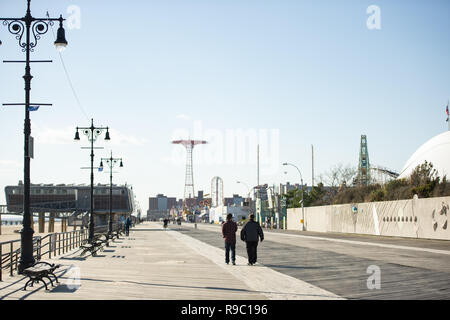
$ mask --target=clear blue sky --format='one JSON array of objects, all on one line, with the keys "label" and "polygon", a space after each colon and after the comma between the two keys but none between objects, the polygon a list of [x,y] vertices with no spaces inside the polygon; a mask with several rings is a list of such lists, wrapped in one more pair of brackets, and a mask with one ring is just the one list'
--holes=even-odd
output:
[{"label": "clear blue sky", "polygon": [[[281,163],[287,161],[299,166],[307,183],[311,184],[311,143],[315,149],[315,176],[340,163],[357,166],[361,133],[367,135],[371,163],[400,170],[411,155],[424,142],[447,129],[445,107],[450,95],[450,41],[450,1],[360,1],[162,0],[144,1],[64,0],[56,1],[32,0],[32,15],[44,17],[47,9],[52,16],[70,16],[66,9],[73,4],[80,8],[80,29],[65,29],[69,45],[62,55],[85,113],[78,106],[67,81],[50,32],[41,38],[33,55],[34,59],[54,59],[54,64],[33,64],[32,101],[54,104],[32,113],[32,134],[35,138],[35,156],[31,168],[32,183],[89,183],[89,171],[79,169],[89,165],[89,151],[79,149],[87,144],[86,138],[79,143],[73,141],[76,126],[88,126],[91,116],[97,124],[111,127],[111,143],[100,141],[95,145],[106,147],[96,152],[96,163],[112,149],[114,156],[123,157],[124,167],[114,177],[115,182],[132,184],[144,212],[148,207],[148,197],[161,193],[182,198],[184,186],[184,154],[181,147],[169,144],[179,131],[187,130],[191,138],[208,139],[211,143],[194,150],[196,162],[194,172],[196,189],[209,193],[211,177],[223,177],[225,194],[246,193],[246,187],[235,183],[239,179],[251,186],[256,184],[256,147],[244,148],[247,159],[222,161],[235,144],[226,142],[227,132],[239,136],[240,129],[256,132],[262,141],[265,133],[276,133],[267,147],[262,143],[261,160],[270,162],[261,166],[261,183],[299,182],[298,173],[291,168],[286,175]],[[17,184],[23,177],[23,110],[18,107],[2,107],[0,115],[0,187]],[[0,64],[0,102],[23,102],[23,65]],[[0,59],[23,59],[18,41],[0,24]],[[24,16],[26,1],[1,0],[0,17]],[[377,5],[381,11],[381,30],[369,30],[366,25],[369,5]],[[96,174],[95,182],[108,183],[108,174]],[[5,202],[2,189],[0,202]]]}]

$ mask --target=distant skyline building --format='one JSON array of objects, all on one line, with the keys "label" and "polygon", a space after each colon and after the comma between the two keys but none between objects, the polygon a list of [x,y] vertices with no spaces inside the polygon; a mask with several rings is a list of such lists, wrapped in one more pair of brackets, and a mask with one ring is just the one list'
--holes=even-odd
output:
[{"label": "distant skyline building", "polygon": [[149,210],[156,210],[160,211],[164,210],[168,210],[177,205],[177,199],[174,197],[168,197],[163,194],[159,194],[155,197],[150,197],[149,200]]},{"label": "distant skyline building", "polygon": [[225,197],[224,200],[224,206],[243,206],[244,201],[245,199],[241,196],[238,194],[233,194],[233,197]]},{"label": "distant skyline building", "polygon": [[280,184],[275,188],[275,192],[279,193],[280,194],[286,194],[290,191],[296,189],[301,189],[301,184],[297,183],[293,184],[290,184],[290,182],[286,182],[286,184]]},{"label": "distant skyline building", "polygon": [[176,198],[174,197],[168,197],[163,194],[157,194],[157,196],[155,197],[149,197],[149,208],[147,212],[147,217],[156,219],[161,218],[167,215],[171,208],[177,207],[178,202]]}]

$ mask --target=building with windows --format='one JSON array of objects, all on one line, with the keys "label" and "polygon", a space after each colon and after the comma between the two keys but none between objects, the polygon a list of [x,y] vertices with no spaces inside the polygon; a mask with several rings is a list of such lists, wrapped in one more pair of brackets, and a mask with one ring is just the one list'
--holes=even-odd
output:
[{"label": "building with windows", "polygon": [[224,200],[224,206],[228,206],[229,207],[233,206],[238,207],[243,206],[244,204],[245,199],[241,196],[237,194],[233,194],[233,196],[231,197],[225,197]]},{"label": "building with windows", "polygon": [[147,212],[147,219],[157,219],[165,217],[169,214],[170,210],[177,207],[179,203],[175,197],[168,197],[163,194],[159,194],[155,197],[149,197],[149,208]]},{"label": "building with windows", "polygon": [[[90,185],[60,184],[31,184],[30,189],[30,206],[33,214],[46,213],[62,217],[69,217],[69,226],[73,220],[81,219],[85,219],[90,210]],[[115,220],[122,216],[130,215],[135,209],[134,195],[131,186],[123,185],[112,185],[112,212]],[[96,184],[94,188],[93,204],[95,216],[95,225],[101,225],[107,223],[110,211],[110,185],[104,184]],[[23,184],[21,180],[17,186],[5,186],[5,192],[6,204],[8,212],[13,213],[19,213],[23,212]]]}]

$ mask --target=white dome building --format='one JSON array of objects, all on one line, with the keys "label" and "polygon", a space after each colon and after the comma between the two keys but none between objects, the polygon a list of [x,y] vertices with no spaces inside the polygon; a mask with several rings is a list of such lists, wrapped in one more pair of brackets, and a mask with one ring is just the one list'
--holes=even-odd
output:
[{"label": "white dome building", "polygon": [[438,171],[438,176],[442,178],[445,174],[450,181],[450,131],[447,131],[432,138],[422,145],[408,160],[402,170],[398,178],[406,178],[410,176],[413,171],[417,166],[422,164],[426,161],[433,164],[433,168]]}]

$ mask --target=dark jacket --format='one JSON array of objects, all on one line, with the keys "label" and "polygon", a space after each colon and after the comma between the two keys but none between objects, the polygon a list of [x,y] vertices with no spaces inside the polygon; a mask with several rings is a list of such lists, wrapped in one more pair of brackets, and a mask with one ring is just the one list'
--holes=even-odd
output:
[{"label": "dark jacket", "polygon": [[259,223],[250,220],[246,223],[242,229],[240,234],[242,242],[243,241],[258,241],[260,237],[261,241],[265,240],[264,239],[264,235],[262,229],[259,224]]},{"label": "dark jacket", "polygon": [[236,239],[237,223],[231,220],[226,222],[222,225],[222,233],[226,243],[236,243]]}]

